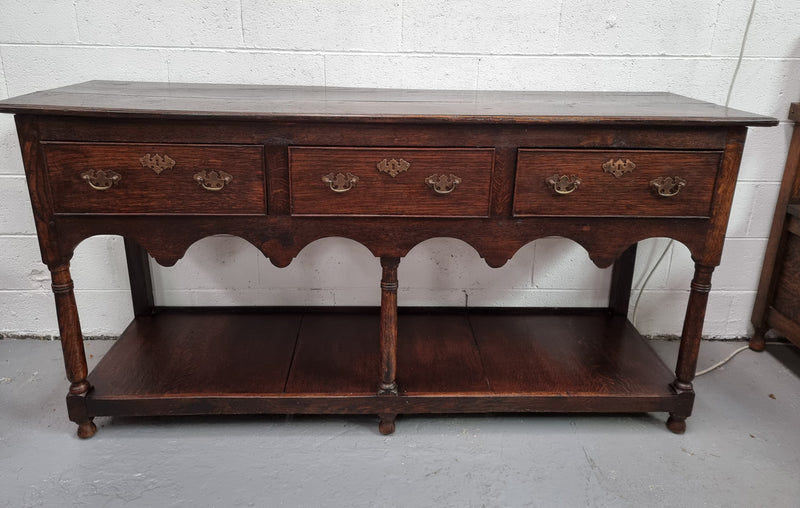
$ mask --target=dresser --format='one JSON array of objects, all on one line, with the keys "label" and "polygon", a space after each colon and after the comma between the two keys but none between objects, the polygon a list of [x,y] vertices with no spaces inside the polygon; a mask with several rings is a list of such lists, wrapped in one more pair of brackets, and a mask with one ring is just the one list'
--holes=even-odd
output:
[{"label": "dresser", "polygon": [[[664,412],[671,432],[682,433],[694,403],[693,381],[712,272],[719,263],[747,126],[775,126],[776,120],[666,93],[594,93],[386,90],[92,81],[1,101],[0,111],[15,115],[42,257],[50,271],[69,387],[66,407],[82,438],[95,434],[95,416],[230,414],[376,414],[381,434],[393,433],[397,414],[495,412]],[[380,265],[380,308],[258,307],[175,308],[154,305],[148,259],[173,266],[196,240],[218,234],[236,235],[255,245],[275,266],[284,267],[309,243],[324,237],[345,237],[366,246]],[[453,237],[468,243],[491,267],[500,267],[528,242],[553,235],[578,242],[598,267],[613,266],[608,305],[601,308],[398,308],[398,265],[411,248],[430,237]],[[637,241],[652,237],[671,237],[687,246],[695,263],[676,369],[665,366],[627,318]],[[88,371],[69,266],[76,245],[90,236],[111,234],[124,236],[135,318],[92,372]]]}]

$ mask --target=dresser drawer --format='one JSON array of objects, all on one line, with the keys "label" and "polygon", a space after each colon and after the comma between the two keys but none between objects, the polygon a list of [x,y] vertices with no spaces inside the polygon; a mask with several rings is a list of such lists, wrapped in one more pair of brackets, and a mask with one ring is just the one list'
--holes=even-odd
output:
[{"label": "dresser drawer", "polygon": [[628,151],[520,149],[518,155],[513,210],[514,216],[607,216],[706,217],[710,216],[714,185],[723,154],[715,151],[657,151],[635,150]]},{"label": "dresser drawer", "polygon": [[56,213],[141,214],[209,214],[219,215],[266,214],[263,151],[262,146],[246,145],[85,143],[43,142]]},{"label": "dresser drawer", "polygon": [[448,148],[385,148],[289,147],[291,197],[292,215],[429,216],[488,216],[494,155],[494,149]]}]

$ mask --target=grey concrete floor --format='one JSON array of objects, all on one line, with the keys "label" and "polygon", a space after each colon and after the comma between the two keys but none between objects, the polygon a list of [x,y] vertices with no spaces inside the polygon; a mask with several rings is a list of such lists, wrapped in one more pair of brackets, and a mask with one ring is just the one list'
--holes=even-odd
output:
[{"label": "grey concrete floor", "polygon": [[[664,428],[665,415],[541,415],[407,416],[399,418],[395,435],[380,436],[375,417],[253,417],[98,419],[98,435],[84,442],[75,437],[75,426],[67,420],[64,399],[67,386],[58,342],[31,340],[0,340],[0,507],[54,506],[163,507],[171,506],[406,507],[631,506],[799,507],[800,501],[800,354],[793,346],[771,346],[766,353],[743,352],[724,367],[696,380],[698,396],[686,435],[673,435]],[[707,366],[742,344],[738,342],[703,342],[700,367]],[[671,366],[677,354],[677,342],[654,341],[654,346]],[[111,345],[110,341],[87,341],[87,352],[93,365]]]}]

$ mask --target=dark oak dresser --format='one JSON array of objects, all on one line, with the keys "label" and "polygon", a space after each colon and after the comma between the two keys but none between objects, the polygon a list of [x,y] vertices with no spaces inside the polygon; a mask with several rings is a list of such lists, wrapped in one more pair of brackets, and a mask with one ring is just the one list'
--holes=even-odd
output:
[{"label": "dark oak dresser", "polygon": [[800,123],[800,103],[792,103],[789,113],[789,119],[795,122],[778,199],[774,215],[757,295],[751,320],[756,331],[750,341],[751,349],[762,352],[765,348],[765,333],[772,329],[800,347],[800,174],[797,169],[800,164]]},{"label": "dark oak dresser", "polygon": [[[694,402],[693,381],[712,272],[719,263],[747,126],[775,126],[776,120],[670,94],[436,91],[105,82],[89,82],[1,101],[0,112],[14,113],[44,262],[50,269],[69,387],[66,406],[82,438],[95,433],[94,416],[269,413],[378,414],[382,434],[393,432],[397,414],[485,412],[668,412],[667,428],[682,433]],[[195,241],[216,234],[236,235],[252,243],[277,266],[285,266],[310,242],[325,237],[345,237],[361,243],[379,259],[383,277],[374,283],[382,304],[378,308],[169,308],[154,306],[147,254],[166,267],[177,262]],[[567,237],[581,244],[598,267],[613,266],[608,307],[556,309],[398,308],[397,265],[413,246],[432,237],[454,237],[469,243],[491,267],[500,267],[526,243],[547,236]],[[666,367],[627,319],[637,241],[651,237],[671,237],[689,247],[695,266],[676,369]],[[88,372],[69,267],[74,248],[88,236],[120,234],[125,240],[135,319],[93,371]]]}]

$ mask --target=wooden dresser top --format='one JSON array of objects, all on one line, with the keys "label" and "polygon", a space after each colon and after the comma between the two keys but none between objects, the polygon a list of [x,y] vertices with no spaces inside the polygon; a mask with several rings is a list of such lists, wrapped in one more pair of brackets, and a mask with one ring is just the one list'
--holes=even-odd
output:
[{"label": "wooden dresser top", "polygon": [[540,92],[518,91],[457,91],[244,85],[157,83],[110,81],[91,81],[34,93],[0,101],[0,112],[13,113],[82,116],[169,117],[339,121],[380,122],[548,123],[571,124],[625,124],[690,125],[694,124],[770,126],[778,123],[774,118],[749,113],[669,93],[649,92]]}]

